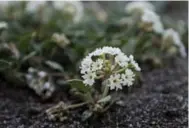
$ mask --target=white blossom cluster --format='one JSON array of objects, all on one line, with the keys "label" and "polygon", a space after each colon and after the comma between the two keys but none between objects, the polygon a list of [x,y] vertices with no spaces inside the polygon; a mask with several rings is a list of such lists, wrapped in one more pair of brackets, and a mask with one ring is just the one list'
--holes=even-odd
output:
[{"label": "white blossom cluster", "polygon": [[158,15],[154,12],[150,10],[146,9],[145,11],[144,9],[144,12],[141,18],[142,23],[147,24],[153,28],[151,29],[157,33],[161,33],[159,34],[163,33],[164,30],[163,25],[160,19],[160,16]]},{"label": "white blossom cluster", "polygon": [[28,74],[25,75],[28,86],[36,92],[36,94],[37,94],[43,98],[46,98],[44,99],[51,97],[52,93],[56,90],[55,89],[54,85],[50,81],[46,72],[42,71],[38,71],[38,70],[31,67],[28,70]]},{"label": "white blossom cluster", "polygon": [[[84,7],[82,3],[83,2],[77,1],[53,1],[52,4],[53,7],[58,10],[63,11],[63,12],[68,14],[72,16],[73,17],[73,21],[76,23],[80,21],[82,19],[84,11]],[[26,11],[31,13],[35,13],[42,9],[46,9],[45,10],[43,14],[44,15],[49,15],[47,14],[51,12],[47,9],[47,7],[49,4],[48,5],[47,1],[28,1],[26,7]],[[48,9],[50,7],[49,5]]]},{"label": "white blossom cluster", "polygon": [[63,48],[67,45],[71,43],[70,42],[69,40],[64,33],[58,34],[60,33],[54,33],[52,36],[52,40],[56,42],[61,48]]},{"label": "white blossom cluster", "polygon": [[169,41],[173,43],[175,44],[173,45],[176,45],[179,49],[179,51],[182,57],[185,58],[187,56],[185,48],[180,38],[179,33],[174,30],[171,28],[166,30],[165,29],[163,36],[163,41],[164,43],[168,43]]},{"label": "white blossom cluster", "polygon": [[95,80],[99,79],[103,79],[103,80],[111,90],[116,89],[116,90],[121,89],[122,89],[122,86],[130,86],[133,84],[135,75],[134,72],[135,71],[139,71],[141,70],[137,63],[135,61],[132,55],[129,56],[129,57],[122,52],[121,51],[119,48],[117,48],[105,46],[106,47],[100,48],[98,48],[87,56],[88,57],[85,57],[81,63],[81,67],[80,67],[83,80],[83,83],[86,85],[93,86],[95,82]]},{"label": "white blossom cluster", "polygon": [[125,7],[125,11],[128,13],[132,14],[133,13],[143,13],[143,11],[147,9],[150,10],[154,11],[155,9],[155,8],[151,3],[144,1],[135,1],[137,2],[132,2],[128,3]]},{"label": "white blossom cluster", "polygon": [[8,24],[6,22],[2,21],[0,21],[0,29],[4,29],[8,28]]},{"label": "white blossom cluster", "polygon": [[147,28],[145,29],[150,30],[160,34],[163,33],[164,30],[163,25],[160,19],[160,15],[159,17],[155,12],[155,7],[149,2],[142,1],[138,2],[130,2],[130,3],[126,5],[125,9],[127,13],[138,13],[140,14],[142,27]]},{"label": "white blossom cluster", "polygon": [[125,9],[127,13],[139,13],[140,15],[141,22],[140,26],[146,30],[149,31],[153,31],[162,35],[163,37],[163,44],[164,44],[171,42],[175,44],[173,45],[176,45],[182,57],[186,57],[187,56],[185,48],[182,42],[178,33],[174,30],[170,28],[171,29],[164,30],[164,28],[160,18],[160,16],[155,13],[155,7],[149,2],[141,1],[137,1],[139,2],[131,2],[126,5]]}]

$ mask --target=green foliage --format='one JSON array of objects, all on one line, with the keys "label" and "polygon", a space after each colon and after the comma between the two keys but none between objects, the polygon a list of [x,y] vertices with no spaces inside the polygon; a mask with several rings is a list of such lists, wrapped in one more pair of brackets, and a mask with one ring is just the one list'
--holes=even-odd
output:
[{"label": "green foliage", "polygon": [[83,81],[78,79],[74,79],[66,81],[67,84],[71,85],[71,88],[74,88],[83,93],[86,93],[91,92],[91,88],[88,86],[84,85]]}]

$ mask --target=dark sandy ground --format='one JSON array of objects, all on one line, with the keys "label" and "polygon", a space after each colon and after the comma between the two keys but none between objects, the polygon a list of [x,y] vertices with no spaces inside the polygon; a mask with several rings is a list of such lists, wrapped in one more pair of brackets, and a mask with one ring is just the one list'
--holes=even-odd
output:
[{"label": "dark sandy ground", "polygon": [[53,122],[49,121],[44,113],[43,113],[45,109],[55,104],[60,100],[66,100],[66,98],[62,92],[57,94],[57,96],[51,101],[45,102],[41,102],[37,96],[30,90],[26,88],[16,88],[8,85],[1,80],[0,83],[0,128],[86,128],[152,128],[187,128],[188,120],[188,83],[187,62],[182,60],[177,60],[177,63],[173,63],[171,66],[161,69],[157,69],[150,71],[144,73],[144,82],[142,86],[134,89],[129,93],[124,95],[122,106],[118,105],[114,105],[111,109],[100,118],[86,122],[80,121],[80,116],[81,112],[75,111],[71,119],[65,122]]}]

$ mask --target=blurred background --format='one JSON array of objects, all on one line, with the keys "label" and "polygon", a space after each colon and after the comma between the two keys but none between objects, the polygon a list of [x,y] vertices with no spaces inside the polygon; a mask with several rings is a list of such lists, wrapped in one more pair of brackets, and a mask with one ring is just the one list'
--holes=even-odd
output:
[{"label": "blurred background", "polygon": [[[169,15],[174,19],[178,19],[187,21],[188,20],[187,15],[188,17],[188,1],[148,1],[155,5],[156,9],[156,12],[161,14],[164,15]],[[111,9],[118,9],[122,10],[125,6],[128,3],[133,1],[81,1],[83,2],[85,7],[88,8],[92,7],[95,8],[102,8],[106,10],[107,11]],[[0,8],[4,8],[3,6],[11,5],[14,1],[5,1],[1,0],[0,3]],[[33,6],[34,9],[36,5],[34,4],[33,4],[34,8]]]},{"label": "blurred background", "polygon": [[[124,34],[133,22],[130,18],[132,17],[125,9],[128,3],[133,1],[81,1],[77,1],[73,2],[71,7],[69,1],[45,1],[0,1],[0,20],[2,29],[1,40],[2,43],[9,43],[14,41],[20,51],[21,55],[18,58],[22,56],[28,55],[34,51],[36,51],[35,55],[49,56],[48,52],[52,49],[52,54],[55,55],[52,47],[58,47],[54,45],[58,40],[58,45],[65,50],[65,53],[74,64],[78,57],[78,62],[82,58],[84,54],[96,47],[103,45],[109,45],[118,46],[118,44],[122,45],[120,41],[123,41],[125,45],[127,42],[125,35],[131,37],[128,33]],[[187,41],[185,41],[187,36],[187,32],[186,28],[188,21],[188,1],[148,1],[155,6],[155,11],[161,19],[165,29],[172,28],[179,32],[180,36],[184,39],[182,39],[187,50]],[[59,38],[54,43],[50,43],[54,40],[50,38],[52,37]],[[70,40],[70,42],[65,39],[65,34]],[[137,29],[135,35],[137,35],[139,31]],[[57,35],[57,33],[64,33],[61,35]],[[123,51],[129,51],[127,48]],[[69,43],[68,47],[64,47]],[[59,63],[65,63],[64,61]],[[130,52],[126,54],[133,53]],[[58,61],[61,59],[57,59]]]},{"label": "blurred background", "polygon": [[[163,15],[169,15],[171,18],[179,20],[185,20],[187,23],[188,17],[188,1],[148,1],[155,5],[157,11],[156,12]],[[120,9],[124,8],[126,3],[133,2],[131,1],[107,1],[109,2],[105,1],[97,1],[97,3],[99,3],[101,7],[102,7],[107,10],[109,10],[111,8],[116,8]],[[96,2],[83,2],[87,5],[93,3],[93,4]]]}]

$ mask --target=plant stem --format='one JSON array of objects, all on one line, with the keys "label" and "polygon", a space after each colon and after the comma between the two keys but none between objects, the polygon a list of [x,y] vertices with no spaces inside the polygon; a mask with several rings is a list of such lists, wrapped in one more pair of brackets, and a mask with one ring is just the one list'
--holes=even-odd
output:
[{"label": "plant stem", "polygon": [[102,96],[103,99],[106,95],[107,97],[107,95],[109,91],[109,87],[107,86],[105,86]]},{"label": "plant stem", "polygon": [[96,79],[100,79],[105,76],[103,75],[99,75],[101,76],[97,76]]},{"label": "plant stem", "polygon": [[129,68],[127,67],[126,67],[124,68],[123,68],[115,72],[116,73],[120,73],[126,70],[126,68]]},{"label": "plant stem", "polygon": [[83,102],[81,103],[70,105],[65,109],[72,109],[83,106],[89,103],[87,102]]},{"label": "plant stem", "polygon": [[0,60],[0,62],[9,64],[10,66],[10,62],[4,60]]}]

